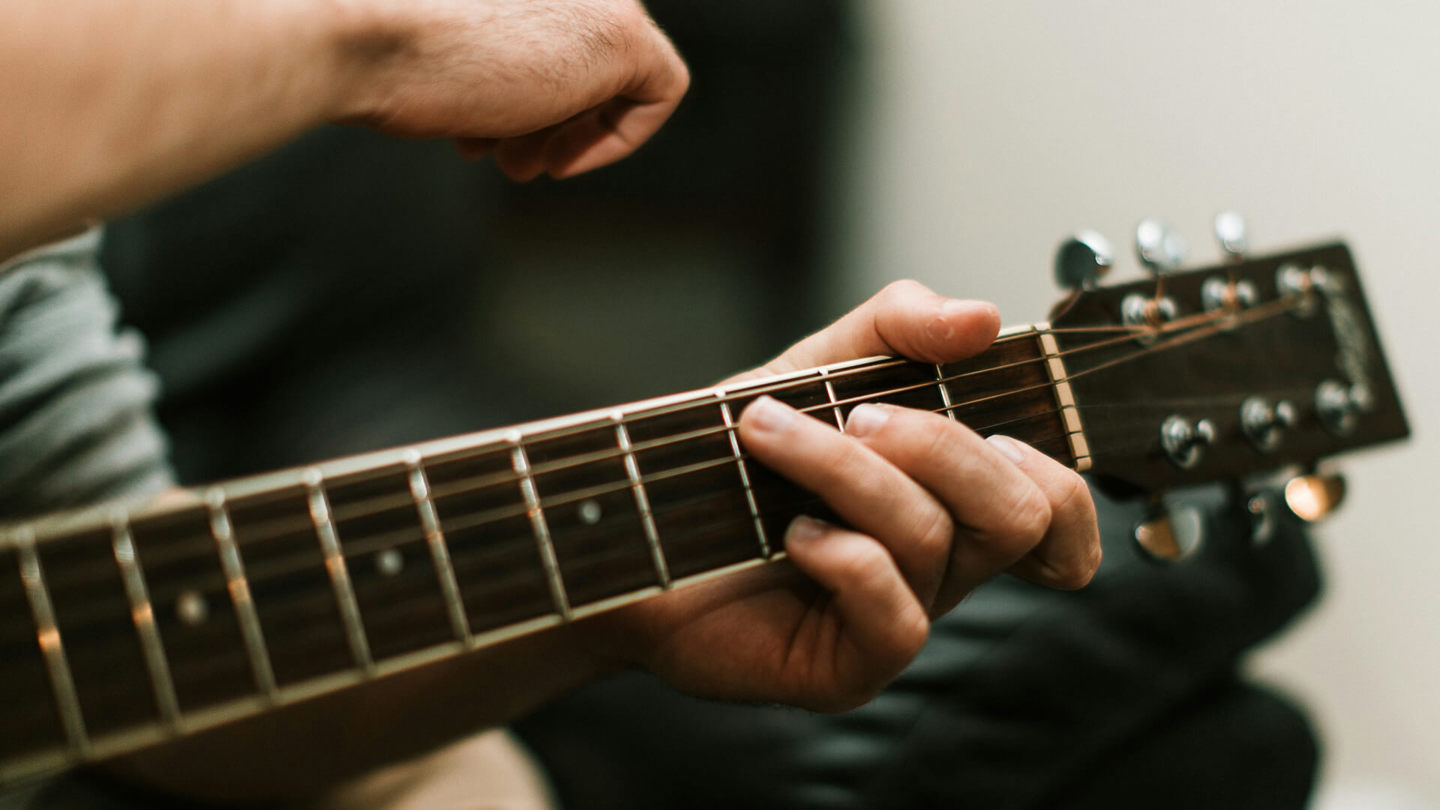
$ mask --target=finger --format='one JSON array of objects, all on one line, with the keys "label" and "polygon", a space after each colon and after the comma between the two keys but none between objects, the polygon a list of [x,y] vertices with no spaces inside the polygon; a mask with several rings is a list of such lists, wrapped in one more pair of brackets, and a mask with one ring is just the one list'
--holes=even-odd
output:
[{"label": "finger", "polygon": [[900,673],[922,648],[929,634],[928,616],[883,544],[873,538],[801,515],[793,521],[784,539],[787,553],[796,567],[829,591],[843,628],[842,644],[848,645],[854,654],[850,662],[838,662],[861,682],[852,684],[856,692],[868,695]]},{"label": "finger", "polygon": [[624,99],[615,99],[580,115],[562,125],[546,146],[543,160],[548,174],[558,179],[574,176],[618,161],[632,153],[654,134],[669,117],[674,108],[673,104],[640,104]]},{"label": "finger", "polygon": [[655,134],[670,117],[688,90],[690,79],[688,69],[668,39],[653,23],[647,23],[648,38],[643,45],[647,54],[635,71],[632,79],[617,96],[565,122],[546,146],[545,169],[555,178],[569,177],[615,162],[631,154]]},{"label": "finger", "polygon": [[552,126],[524,135],[498,140],[494,152],[496,165],[507,177],[516,182],[528,182],[542,173],[545,168],[544,156],[545,144],[558,127]]},{"label": "finger", "polygon": [[1102,553],[1094,501],[1082,477],[1029,445],[1007,436],[993,435],[986,440],[1009,458],[1036,483],[1049,502],[1051,517],[1049,529],[1041,541],[1010,569],[1011,573],[1038,584],[1061,589],[1077,589],[1089,583],[1100,563]]},{"label": "finger", "polygon": [[922,604],[931,605],[940,585],[950,551],[952,524],[947,511],[926,490],[868,447],[847,437],[818,420],[809,417],[769,397],[759,397],[740,414],[739,435],[748,452],[771,469],[817,495],[852,527],[883,542]]},{"label": "finger", "polygon": [[471,161],[478,160],[491,154],[498,143],[496,138],[462,137],[453,140],[454,147],[464,159]]},{"label": "finger", "polygon": [[999,329],[998,310],[988,302],[944,298],[915,281],[901,281],[893,283],[827,328],[806,338],[764,367],[757,376],[784,372],[877,355],[897,355],[930,362],[950,362],[980,353],[994,341]]},{"label": "finger", "polygon": [[884,405],[862,404],[851,411],[844,430],[880,455],[938,499],[958,525],[950,548],[949,565],[931,615],[950,609],[973,588],[1012,566],[1044,539],[1051,524],[1050,502],[1041,488],[1002,451],[965,426],[938,414]]}]

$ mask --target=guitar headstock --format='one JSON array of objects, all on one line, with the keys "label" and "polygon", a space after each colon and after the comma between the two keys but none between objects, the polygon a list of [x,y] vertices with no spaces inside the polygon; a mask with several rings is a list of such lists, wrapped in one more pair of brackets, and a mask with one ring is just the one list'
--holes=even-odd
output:
[{"label": "guitar headstock", "polygon": [[1092,473],[1135,491],[1154,493],[1176,486],[1293,467],[1309,468],[1332,455],[1407,437],[1408,428],[1349,249],[1339,243],[1262,256],[1247,257],[1243,221],[1230,214],[1217,217],[1216,231],[1228,261],[1204,269],[1177,270],[1184,243],[1160,223],[1147,219],[1137,230],[1137,249],[1152,278],[1102,289],[1095,282],[1109,263],[1108,246],[1091,231],[1063,244],[1057,262],[1057,277],[1076,291],[1052,313],[1051,329],[1062,357],[1092,457]]}]

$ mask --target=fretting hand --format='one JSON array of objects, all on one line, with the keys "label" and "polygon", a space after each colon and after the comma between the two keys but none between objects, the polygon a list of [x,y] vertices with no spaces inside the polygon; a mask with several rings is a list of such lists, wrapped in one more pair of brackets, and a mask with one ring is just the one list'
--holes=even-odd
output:
[{"label": "fretting hand", "polygon": [[[861,405],[850,414],[845,433],[764,397],[742,412],[738,434],[750,456],[819,495],[852,529],[803,518],[792,524],[783,542],[794,567],[772,566],[675,592],[619,611],[599,621],[600,655],[615,653],[656,672],[683,690],[723,699],[777,701],[820,710],[844,710],[869,700],[913,659],[927,639],[930,620],[949,610],[982,582],[1007,571],[1044,585],[1069,589],[1085,585],[1099,564],[1100,548],[1094,505],[1079,475],[1025,444],[1003,437],[985,438],[941,415],[882,405]],[[953,362],[983,351],[996,337],[999,321],[993,305],[942,298],[914,282],[891,285],[845,317],[738,381],[875,355],[898,355],[929,362]]]}]

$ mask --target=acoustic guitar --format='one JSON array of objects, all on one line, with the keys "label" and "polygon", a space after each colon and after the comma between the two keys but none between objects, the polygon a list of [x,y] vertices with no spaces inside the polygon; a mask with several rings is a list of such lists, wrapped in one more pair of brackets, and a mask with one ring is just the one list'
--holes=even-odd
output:
[{"label": "acoustic guitar", "polygon": [[[783,530],[795,516],[822,508],[815,497],[754,462],[735,435],[736,416],[754,398],[766,393],[840,429],[855,404],[878,401],[945,414],[982,434],[1008,433],[1110,487],[1146,497],[1180,485],[1294,469],[1296,485],[1286,489],[1290,509],[1317,512],[1336,496],[1334,481],[1306,473],[1333,454],[1405,438],[1408,428],[1348,249],[1336,243],[1260,257],[1243,257],[1239,236],[1225,241],[1230,260],[1214,267],[1178,272],[1171,235],[1154,223],[1141,223],[1141,257],[1156,273],[1154,278],[1102,289],[1096,276],[1109,262],[1106,247],[1091,233],[1062,245],[1056,272],[1073,290],[1045,323],[1005,331],[986,352],[962,362],[936,365],[894,358],[873,358],[347,458],[191,490],[186,496],[131,508],[100,507],[0,529],[0,786],[121,753],[471,650],[781,558]],[[1136,528],[1136,540],[1158,558],[1182,556],[1190,543],[1184,525],[1162,515]],[[1286,507],[1258,498],[1251,505],[1260,531],[1268,510]]]}]

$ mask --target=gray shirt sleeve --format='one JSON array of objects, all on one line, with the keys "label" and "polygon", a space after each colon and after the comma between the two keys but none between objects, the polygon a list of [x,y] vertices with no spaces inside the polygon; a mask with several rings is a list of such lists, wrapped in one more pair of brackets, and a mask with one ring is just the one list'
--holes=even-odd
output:
[{"label": "gray shirt sleeve", "polygon": [[117,309],[95,262],[102,234],[98,228],[0,266],[0,522],[116,499],[138,499],[172,486],[166,446],[152,412],[159,382],[142,364],[143,344],[137,333],[116,329]]}]

